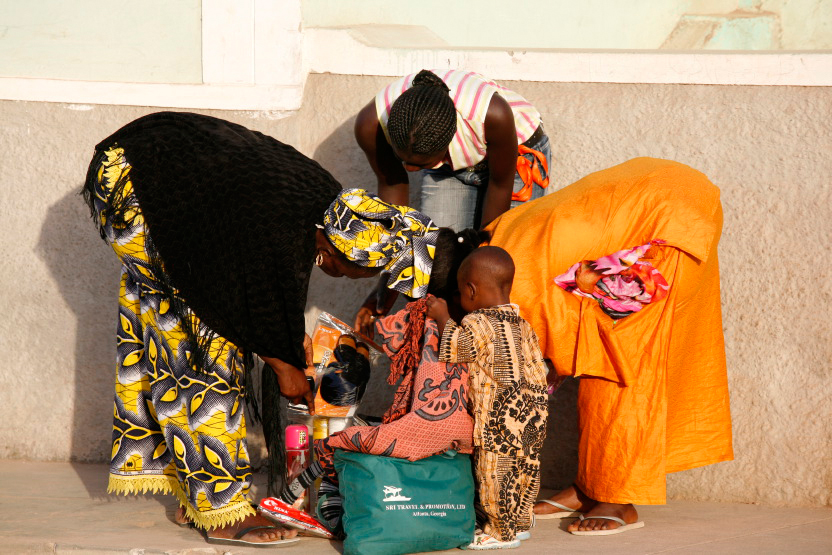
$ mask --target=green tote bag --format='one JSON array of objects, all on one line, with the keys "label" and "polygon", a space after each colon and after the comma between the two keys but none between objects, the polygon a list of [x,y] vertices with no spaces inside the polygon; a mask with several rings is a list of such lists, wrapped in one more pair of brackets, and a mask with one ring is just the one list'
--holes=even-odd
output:
[{"label": "green tote bag", "polygon": [[474,506],[474,485],[470,457],[453,451],[416,461],[337,450],[333,461],[339,478],[339,487],[343,505],[344,555],[394,555],[451,549],[468,544],[473,540],[475,521]]}]

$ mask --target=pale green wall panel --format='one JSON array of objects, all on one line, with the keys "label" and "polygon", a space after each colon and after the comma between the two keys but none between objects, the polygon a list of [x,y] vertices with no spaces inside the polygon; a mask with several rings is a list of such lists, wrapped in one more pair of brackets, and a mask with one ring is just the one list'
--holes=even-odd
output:
[{"label": "pale green wall panel", "polygon": [[[421,26],[443,39],[449,46],[462,48],[651,50],[658,49],[796,50],[823,50],[832,48],[832,0],[626,0],[517,0],[513,2],[486,0],[448,2],[442,0],[303,0],[303,20],[306,27],[348,27],[364,25],[400,25]],[[703,17],[712,20],[712,26],[702,26],[702,36],[691,35],[690,17],[700,21]],[[715,28],[721,36],[715,42],[710,39]]]},{"label": "pale green wall panel", "polygon": [[200,83],[202,79],[201,0],[134,0],[130,2],[105,2],[90,0],[0,0],[0,77],[40,78],[91,81],[110,81],[152,83]]}]

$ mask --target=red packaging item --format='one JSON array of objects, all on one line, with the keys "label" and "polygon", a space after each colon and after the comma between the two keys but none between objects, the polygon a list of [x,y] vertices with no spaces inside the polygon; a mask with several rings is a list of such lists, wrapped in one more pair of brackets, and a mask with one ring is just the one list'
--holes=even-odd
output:
[{"label": "red packaging item", "polygon": [[303,511],[297,509],[276,498],[269,497],[263,499],[258,507],[260,514],[271,520],[296,529],[303,531],[307,534],[328,539],[333,539],[334,535],[312,516]]}]

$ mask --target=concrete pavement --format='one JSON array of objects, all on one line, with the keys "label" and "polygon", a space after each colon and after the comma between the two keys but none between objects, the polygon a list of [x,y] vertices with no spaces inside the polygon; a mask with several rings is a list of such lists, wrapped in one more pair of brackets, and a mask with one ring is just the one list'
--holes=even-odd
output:
[{"label": "concrete pavement", "polygon": [[[207,544],[196,531],[175,526],[171,521],[176,505],[174,497],[150,495],[138,497],[110,496],[106,494],[107,470],[105,465],[0,460],[0,553],[119,554],[215,555],[220,554],[279,553],[286,555],[341,554],[341,543],[303,537],[300,542],[280,549],[228,548]],[[604,537],[574,537],[564,530],[567,521],[542,521],[532,530],[532,538],[510,553],[517,555],[560,553],[648,554],[661,553],[686,554],[832,554],[832,508],[793,508],[683,501],[671,501],[667,506],[637,507],[646,527],[617,535]],[[461,553],[454,549],[444,553]]]}]

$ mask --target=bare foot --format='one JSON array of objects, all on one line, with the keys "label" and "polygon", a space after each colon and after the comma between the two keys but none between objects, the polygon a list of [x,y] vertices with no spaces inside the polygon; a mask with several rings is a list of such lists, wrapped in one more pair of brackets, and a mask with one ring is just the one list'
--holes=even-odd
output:
[{"label": "bare foot", "polygon": [[174,522],[180,526],[188,526],[192,524],[191,518],[187,517],[185,508],[180,506],[177,510],[174,517]]},{"label": "bare foot", "polygon": [[622,519],[625,523],[630,524],[634,523],[638,521],[638,514],[635,508],[632,504],[619,504],[598,502],[590,511],[584,514],[584,520],[571,523],[568,527],[569,532],[577,531],[610,530],[620,527],[619,523],[606,519],[594,519],[593,516],[610,516]]},{"label": "bare foot", "polygon": [[[573,485],[549,497],[549,500],[556,502],[566,507],[582,513],[589,511],[595,506],[597,502],[589,498],[579,489]],[[563,511],[562,510],[547,503],[537,502],[534,506],[534,514],[539,515],[544,515]]]}]

